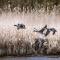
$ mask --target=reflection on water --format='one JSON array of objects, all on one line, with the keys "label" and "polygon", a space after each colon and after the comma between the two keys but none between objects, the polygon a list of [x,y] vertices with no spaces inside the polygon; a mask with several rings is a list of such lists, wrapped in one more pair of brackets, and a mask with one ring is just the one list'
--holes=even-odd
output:
[{"label": "reflection on water", "polygon": [[0,58],[0,60],[60,60],[60,57],[3,57],[5,58]]}]

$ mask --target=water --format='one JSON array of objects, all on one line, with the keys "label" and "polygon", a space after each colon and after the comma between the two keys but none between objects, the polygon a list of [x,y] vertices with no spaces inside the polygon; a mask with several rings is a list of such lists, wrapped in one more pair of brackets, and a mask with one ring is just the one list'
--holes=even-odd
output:
[{"label": "water", "polygon": [[60,57],[57,56],[53,57],[49,56],[51,57],[44,56],[46,57],[8,57],[0,58],[0,60],[60,60]]}]

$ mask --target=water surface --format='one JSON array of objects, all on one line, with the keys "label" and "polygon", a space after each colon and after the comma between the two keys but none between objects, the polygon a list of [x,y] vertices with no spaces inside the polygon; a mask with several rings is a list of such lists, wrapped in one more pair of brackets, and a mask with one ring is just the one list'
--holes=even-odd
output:
[{"label": "water surface", "polygon": [[56,56],[54,57],[48,56],[50,57],[44,56],[46,57],[6,57],[0,58],[0,60],[60,60],[60,57]]}]

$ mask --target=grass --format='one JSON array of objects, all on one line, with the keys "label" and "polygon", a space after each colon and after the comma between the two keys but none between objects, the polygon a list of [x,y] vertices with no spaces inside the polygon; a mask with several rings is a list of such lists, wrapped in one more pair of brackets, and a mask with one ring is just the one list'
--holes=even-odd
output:
[{"label": "grass", "polygon": [[[33,31],[30,31],[30,32],[27,30],[17,30],[13,28],[14,29],[9,30],[11,29],[7,29],[3,30],[3,28],[0,32],[0,56],[6,56],[4,55],[9,56],[30,56],[35,55],[39,55],[43,54],[41,55],[52,54],[58,54],[59,51],[60,53],[60,47],[59,49],[60,43],[59,44],[60,40],[56,40],[52,39],[48,40],[50,39],[47,39],[46,42],[44,42],[43,47],[38,49],[37,52],[34,47],[37,46],[35,44],[35,39],[37,38],[39,41],[39,38],[35,36],[37,36],[37,34],[35,35]],[[41,41],[40,45],[42,43]],[[34,44],[35,46],[33,46]],[[48,42],[47,43],[47,41],[48,41]]]},{"label": "grass", "polygon": [[59,10],[60,4],[60,0],[12,0],[14,1],[10,0],[0,0],[0,9],[1,7],[2,11],[6,11],[9,12],[7,11],[15,12],[13,11],[17,10],[22,13],[24,11],[26,14],[29,10],[29,12],[36,11],[38,11],[43,8],[44,8],[45,12],[49,12],[50,13],[55,7],[57,11],[57,8],[59,12],[60,8]]}]

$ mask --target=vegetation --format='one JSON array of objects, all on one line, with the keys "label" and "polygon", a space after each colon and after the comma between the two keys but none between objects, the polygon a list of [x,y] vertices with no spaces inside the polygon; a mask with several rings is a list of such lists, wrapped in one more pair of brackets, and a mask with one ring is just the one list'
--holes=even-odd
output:
[{"label": "vegetation", "polygon": [[[33,56],[38,55],[36,56],[41,55],[47,55],[52,54],[50,55],[56,54],[60,54],[60,40],[58,40],[56,39],[57,40],[51,39],[49,41],[48,37],[47,39],[35,37],[38,35],[35,35],[33,31],[29,33],[29,32],[24,30],[22,31],[23,30],[18,30],[18,31],[15,29],[9,30],[11,29],[7,29],[7,31],[5,30],[3,31],[2,29],[0,32],[0,56]],[[12,32],[13,32],[13,33],[12,34]],[[24,35],[24,33],[25,33],[25,34]]]},{"label": "vegetation", "polygon": [[[60,5],[60,0],[0,0],[0,8],[3,10],[11,10],[12,12],[15,8],[19,10],[19,12],[24,12],[22,11],[28,12],[26,11],[32,12],[30,11],[35,10],[36,11],[37,10],[41,10],[39,9],[44,8],[45,11],[49,11],[48,10],[50,11],[54,9],[54,7],[56,7]],[[11,9],[9,9],[9,8],[10,8]]]},{"label": "vegetation", "polygon": [[[60,54],[60,38],[59,40],[58,35],[57,37],[56,35],[57,39],[49,39],[50,36],[47,38],[46,39],[42,38],[43,39],[37,37],[41,37],[39,36],[32,31],[28,30],[24,29],[26,30],[22,29],[23,30],[16,30],[13,26],[12,28],[8,26],[10,25],[8,25],[5,29],[5,26],[3,22],[2,25],[0,27],[1,28],[0,31],[0,56],[13,56],[11,55],[16,56],[25,56],[29,55],[27,56],[38,55],[47,55],[52,54],[50,55],[56,54]],[[54,8],[58,8],[60,4],[60,0],[0,0],[0,11],[4,11],[5,13],[5,11],[10,12],[8,11],[14,12],[16,10],[20,11],[18,12],[23,12],[24,10],[25,13],[35,11],[40,11],[38,10],[42,9],[47,12],[49,12],[53,11]],[[2,19],[1,17],[2,22],[8,20],[8,21],[12,19],[13,21],[15,17],[14,18],[9,17],[10,16],[8,13],[8,15],[4,15],[4,13]],[[16,20],[17,22],[17,19],[20,21],[19,17],[17,17]],[[43,14],[41,19],[45,17],[42,17],[46,15],[44,15]],[[29,17],[32,16],[33,12],[30,16],[29,14]],[[3,17],[7,16],[10,18],[5,17],[7,18],[5,18]],[[33,18],[35,16],[36,17],[34,14]],[[23,20],[26,18],[24,17],[23,16],[24,19]],[[45,22],[44,20],[46,19],[43,20],[45,24]],[[13,15],[11,15],[12,16],[13,17]],[[48,15],[47,17],[49,17]],[[55,19],[55,16],[54,17]],[[34,21],[34,18],[33,19]]]}]

